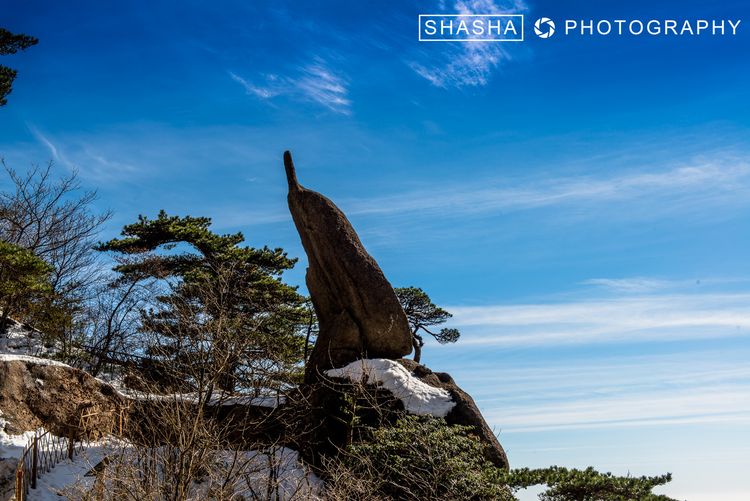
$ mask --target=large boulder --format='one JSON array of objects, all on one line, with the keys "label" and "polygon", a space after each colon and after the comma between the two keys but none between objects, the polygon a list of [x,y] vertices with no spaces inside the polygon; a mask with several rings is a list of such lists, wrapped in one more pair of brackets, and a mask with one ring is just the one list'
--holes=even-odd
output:
[{"label": "large boulder", "polygon": [[507,456],[496,436],[486,422],[471,396],[460,388],[449,374],[432,371],[427,367],[409,359],[400,359],[399,362],[415,376],[427,384],[448,391],[456,405],[444,416],[447,423],[453,425],[462,425],[472,427],[474,432],[487,446],[485,452],[487,459],[499,467],[507,469],[509,465]]},{"label": "large boulder", "polygon": [[[306,460],[320,468],[323,456],[332,454],[356,440],[347,421],[347,404],[355,397],[344,381],[350,378],[355,384],[364,378],[371,392],[359,409],[366,410],[356,418],[372,426],[379,426],[401,411],[444,417],[448,424],[469,426],[487,446],[486,457],[499,467],[508,468],[508,457],[471,397],[457,386],[449,374],[437,373],[411,360],[401,359],[412,351],[412,337],[406,316],[393,289],[376,262],[367,252],[343,212],[330,199],[299,185],[290,153],[285,152],[284,161],[289,188],[288,201],[291,213],[309,261],[306,280],[319,322],[319,334],[306,369],[306,384],[300,390],[305,427],[290,420],[300,443],[294,444]],[[382,379],[370,377],[380,370]],[[294,416],[292,404],[285,411]]]},{"label": "large boulder", "polygon": [[0,360],[0,411],[7,422],[5,432],[15,434],[43,427],[60,436],[66,436],[72,430],[77,433],[82,416],[88,415],[85,425],[89,433],[106,433],[112,426],[112,413],[121,408],[125,402],[125,398],[108,385],[84,372],[61,363],[33,357],[18,356],[13,359]]},{"label": "large boulder", "polygon": [[[394,411],[417,415],[424,415],[444,418],[447,424],[466,426],[485,446],[485,457],[496,466],[507,469],[509,464],[506,454],[494,433],[487,424],[471,396],[460,388],[448,373],[432,372],[428,367],[411,360],[366,359],[353,362],[345,367],[326,371],[331,379],[323,389],[319,389],[309,400],[314,414],[317,409],[325,409],[315,423],[327,429],[324,438],[340,448],[349,444],[343,440],[349,430],[341,426],[341,422],[352,422],[352,417],[330,415],[336,412],[336,399],[341,400],[340,392],[350,393],[343,401],[351,401],[352,396],[357,394],[357,388],[367,388],[368,396],[362,405],[357,406],[363,414],[356,417],[361,426],[367,419],[368,408],[379,416],[386,416]],[[379,398],[383,394],[388,394],[390,399]],[[352,382],[347,389],[346,381]],[[368,425],[377,427],[377,422]]]},{"label": "large boulder", "polygon": [[331,200],[316,192],[303,187],[298,183],[290,152],[285,152],[284,161],[289,188],[288,199],[289,208],[308,258],[306,281],[319,322],[319,334],[308,363],[305,378],[308,383],[318,380],[324,370],[345,365],[360,358],[399,358],[409,354],[412,348],[411,335],[406,316],[390,284],[374,259],[368,254],[346,216]]}]

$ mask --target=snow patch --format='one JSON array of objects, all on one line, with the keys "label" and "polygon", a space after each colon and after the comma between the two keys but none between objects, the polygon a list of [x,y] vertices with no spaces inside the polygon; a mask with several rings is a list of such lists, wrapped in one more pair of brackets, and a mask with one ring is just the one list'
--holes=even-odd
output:
[{"label": "snow patch", "polygon": [[[272,447],[271,450],[257,451],[244,451],[239,453],[247,462],[244,468],[243,480],[235,488],[235,492],[245,499],[264,499],[270,481],[274,491],[269,498],[287,501],[298,500],[318,501],[323,499],[322,494],[324,483],[320,478],[301,462],[297,451],[284,447]],[[230,463],[236,460],[232,451],[225,451],[226,460]]]},{"label": "snow patch", "polygon": [[[269,451],[234,451],[226,450],[218,451],[217,459],[225,463],[226,468],[237,468],[237,464],[243,464],[242,468],[235,470],[232,481],[233,499],[265,499],[267,490],[272,489],[272,497],[280,501],[305,500],[320,500],[324,484],[316,475],[300,462],[298,454],[295,450],[282,447],[276,447]],[[96,477],[85,475],[107,457],[118,458],[124,451],[126,459],[130,447],[128,443],[115,440],[103,440],[90,446],[71,461],[66,459],[56,465],[54,469],[39,478],[38,487],[31,499],[45,501],[57,501],[66,493],[79,493],[92,489]],[[207,490],[212,483],[202,479],[193,483],[191,487],[191,499],[210,499]]]},{"label": "snow patch", "polygon": [[0,353],[0,362],[11,361],[20,361],[42,365],[58,366],[61,367],[72,368],[71,366],[62,362],[57,361],[49,359],[36,357],[28,355],[16,354]]},{"label": "snow patch", "polygon": [[49,471],[41,475],[38,479],[36,489],[30,491],[29,499],[35,501],[56,501],[69,498],[61,496],[65,489],[77,484],[92,488],[95,478],[84,476],[113,449],[112,441],[103,440],[91,444],[84,450],[74,456],[72,460],[65,458]]},{"label": "snow patch", "polygon": [[[280,393],[263,395],[232,394],[219,392],[215,392],[208,403],[208,405],[215,406],[226,406],[241,405],[274,408],[286,403],[286,397]],[[136,400],[173,402],[173,401],[199,403],[199,394],[193,393],[153,394],[124,388],[116,391],[126,398]]]},{"label": "snow patch", "polygon": [[5,458],[20,458],[26,445],[27,445],[31,437],[33,437],[35,432],[31,431],[26,432],[16,435],[8,434],[6,431],[6,427],[7,421],[2,417],[2,413],[0,410],[0,459]]},{"label": "snow patch", "polygon": [[409,372],[406,368],[394,360],[382,359],[363,359],[351,363],[344,367],[326,371],[327,375],[331,377],[347,378],[355,382],[361,382],[378,385],[387,390],[403,402],[405,410],[411,414],[422,415],[431,415],[437,417],[445,417],[455,405],[448,391],[428,385]]},{"label": "snow patch", "polygon": [[0,353],[19,354],[37,356],[49,356],[54,351],[52,347],[45,345],[43,338],[42,333],[38,331],[25,326],[18,322],[12,319],[8,319],[9,324],[5,333],[0,336]]},{"label": "snow patch", "polygon": [[278,395],[254,396],[241,396],[223,397],[221,400],[216,398],[212,399],[211,405],[216,405],[218,404],[223,406],[242,405],[274,408],[286,402],[286,399],[284,395],[276,394]]},{"label": "snow patch", "polygon": [[[263,496],[269,486],[273,487],[274,495],[278,495],[279,501],[306,500],[322,500],[323,481],[301,462],[297,451],[283,447],[274,447],[264,450],[233,451],[227,450],[217,451],[219,459],[229,465],[243,464],[243,468],[238,472],[233,490],[238,499],[257,499]],[[72,460],[65,458],[52,469],[39,477],[37,489],[31,491],[29,499],[37,501],[57,501],[62,499],[61,495],[70,489],[74,492],[80,488],[87,490],[92,488],[95,478],[86,474],[107,456],[116,457],[131,446],[128,442],[110,437],[88,444],[87,448],[74,456]],[[34,435],[33,431],[11,436],[5,432],[5,422],[0,411],[0,462],[4,459],[10,463],[13,469],[29,441]],[[199,498],[209,498],[201,496],[202,483],[197,483],[192,486]],[[39,433],[45,432],[40,428]]]}]

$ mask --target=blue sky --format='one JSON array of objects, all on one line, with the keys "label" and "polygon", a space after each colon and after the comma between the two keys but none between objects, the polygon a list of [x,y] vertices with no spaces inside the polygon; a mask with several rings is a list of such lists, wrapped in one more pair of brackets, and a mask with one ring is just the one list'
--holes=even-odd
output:
[{"label": "blue sky", "polygon": [[[0,156],[16,169],[53,160],[61,171],[77,168],[85,185],[99,189],[101,207],[116,211],[103,239],[140,214],[172,213],[211,216],[220,231],[242,230],[250,244],[281,246],[302,260],[288,280],[303,284],[304,254],[286,208],[281,152],[292,149],[301,182],[333,198],[346,213],[394,285],[418,285],[453,313],[463,336],[457,345],[427,347],[423,359],[432,369],[448,371],[473,395],[502,440],[514,466],[588,465],[625,474],[675,473],[674,482],[662,491],[689,500],[748,499],[750,455],[750,274],[748,217],[750,213],[750,25],[747,2],[493,2],[489,0],[410,2],[47,2],[9,2],[0,17],[0,26],[40,37],[39,46],[1,61],[20,70],[9,104],[0,109]],[[418,13],[519,12],[526,16],[526,41],[514,44],[418,43]],[[744,19],[736,37],[563,36],[560,20],[587,19]],[[535,37],[530,24],[542,15],[558,21],[558,32],[546,41]]]}]

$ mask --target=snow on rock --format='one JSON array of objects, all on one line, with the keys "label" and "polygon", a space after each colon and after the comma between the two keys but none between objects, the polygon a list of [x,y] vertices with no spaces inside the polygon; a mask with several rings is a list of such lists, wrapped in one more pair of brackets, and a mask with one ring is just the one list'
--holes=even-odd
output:
[{"label": "snow on rock", "polygon": [[[86,373],[56,361],[23,355],[9,354],[0,354],[0,408],[5,413],[4,417],[8,422],[5,429],[13,433],[35,429],[42,426],[57,433],[65,433],[71,423],[77,422],[81,414],[81,406],[85,405],[88,412],[104,412],[119,408],[125,401],[109,387],[102,384]],[[102,414],[93,418],[89,424],[92,430],[105,431],[111,424],[110,416]]]},{"label": "snow on rock", "polygon": [[355,382],[363,382],[378,385],[387,390],[403,402],[405,410],[411,414],[422,415],[431,415],[437,417],[445,417],[455,405],[448,391],[428,385],[416,377],[397,361],[385,359],[363,359],[351,363],[344,367],[325,371],[329,377],[339,377],[347,378]]},{"label": "snow on rock", "polygon": [[56,366],[70,368],[72,367],[67,364],[54,360],[27,355],[17,354],[0,353],[0,362],[17,361],[32,363],[40,365],[45,365]]}]

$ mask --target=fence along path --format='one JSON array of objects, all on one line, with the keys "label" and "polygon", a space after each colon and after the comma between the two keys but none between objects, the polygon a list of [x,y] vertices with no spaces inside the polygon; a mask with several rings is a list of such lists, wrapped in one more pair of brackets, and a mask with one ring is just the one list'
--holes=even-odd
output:
[{"label": "fence along path", "polygon": [[[95,416],[110,415],[112,419],[109,427],[104,434],[122,436],[127,414],[127,408],[122,408],[118,411],[108,411],[87,413],[82,415],[77,426],[71,426],[68,437],[55,436],[49,431],[37,430],[24,449],[16,469],[15,494],[15,501],[26,501],[31,489],[36,489],[38,478],[49,472],[60,462],[65,459],[71,460],[91,444],[90,423]],[[76,441],[76,436],[81,438]]]}]

